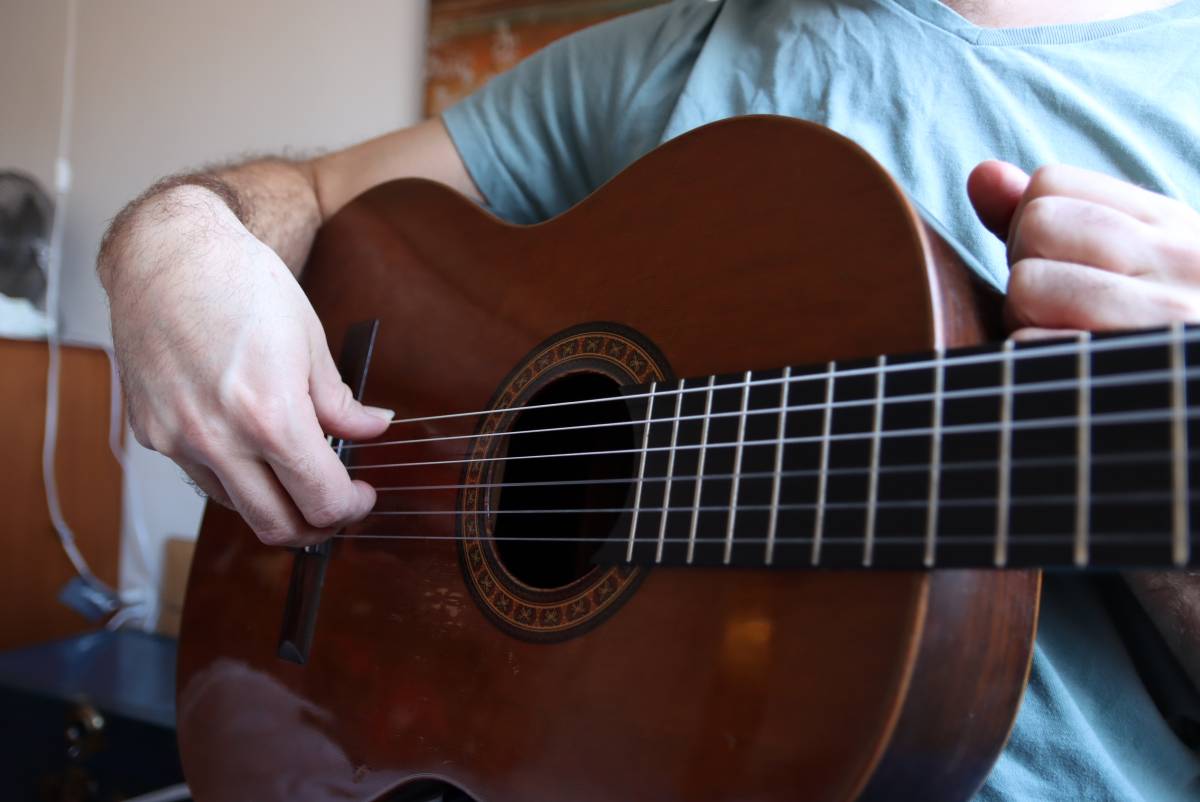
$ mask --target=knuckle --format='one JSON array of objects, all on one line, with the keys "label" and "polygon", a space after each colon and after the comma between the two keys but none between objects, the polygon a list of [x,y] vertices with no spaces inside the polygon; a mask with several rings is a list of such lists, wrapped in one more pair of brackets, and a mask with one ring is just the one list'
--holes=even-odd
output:
[{"label": "knuckle", "polygon": [[230,414],[243,414],[255,408],[259,403],[260,392],[243,376],[223,376],[217,389],[216,395],[219,405]]},{"label": "knuckle", "polygon": [[1161,231],[1156,244],[1158,248],[1162,262],[1168,273],[1192,284],[1200,283],[1200,233],[1189,232],[1183,233],[1173,229]]},{"label": "knuckle", "polygon": [[336,526],[344,521],[349,517],[351,512],[350,505],[345,499],[331,497],[321,501],[312,507],[305,516],[308,523],[317,528],[324,529]]},{"label": "knuckle", "polygon": [[1010,300],[1015,296],[1027,294],[1035,282],[1040,266],[1036,260],[1025,258],[1017,261],[1011,265],[1007,293]]},{"label": "knuckle", "polygon": [[1154,301],[1155,306],[1165,322],[1193,322],[1200,316],[1200,295],[1194,292],[1186,292],[1172,291],[1169,287],[1157,286]]},{"label": "knuckle", "polygon": [[248,387],[240,382],[226,381],[222,380],[219,385],[216,392],[216,403],[223,413],[232,419],[235,419],[253,407],[253,399]]},{"label": "knuckle", "polygon": [[176,452],[175,439],[166,427],[156,420],[143,421],[132,427],[136,441],[145,448],[162,454],[169,457]]},{"label": "knuckle", "polygon": [[354,404],[354,397],[350,387],[344,382],[339,382],[332,391],[333,396],[332,399],[334,409],[339,413],[347,411]]},{"label": "knuckle", "polygon": [[1151,224],[1175,231],[1189,231],[1195,236],[1200,235],[1200,214],[1186,203],[1176,198],[1156,193],[1148,221]]},{"label": "knuckle", "polygon": [[1054,235],[1059,206],[1056,198],[1041,196],[1033,199],[1025,206],[1020,219],[1017,233],[1020,252],[1027,256],[1044,256]]},{"label": "knuckle", "polygon": [[154,446],[153,441],[147,429],[140,418],[136,418],[131,415],[129,422],[130,428],[137,443],[147,449],[156,450]]},{"label": "knuckle", "polygon": [[219,450],[219,436],[207,418],[198,414],[190,413],[180,417],[172,448],[172,451],[198,456],[205,459],[214,456]]},{"label": "knuckle", "polygon": [[287,527],[272,526],[256,530],[256,535],[260,541],[265,545],[278,547],[291,545],[298,541],[296,533]]},{"label": "knuckle", "polygon": [[291,417],[290,412],[292,405],[286,397],[277,394],[265,395],[256,394],[247,390],[236,394],[227,403],[228,414],[242,432],[253,442],[272,452],[278,452],[283,450],[287,441],[288,424]]},{"label": "knuckle", "polygon": [[1057,194],[1058,190],[1062,186],[1065,169],[1062,165],[1054,164],[1046,164],[1035,169],[1031,175],[1029,184],[1026,193],[1034,198]]},{"label": "knuckle", "polygon": [[250,525],[258,539],[267,546],[284,546],[293,545],[298,542],[301,528],[294,520],[294,516],[290,516],[281,510],[275,510],[261,499],[242,496],[235,505],[237,510]]},{"label": "knuckle", "polygon": [[156,426],[154,416],[147,414],[142,403],[131,397],[127,403],[126,414],[129,427],[137,443],[148,449],[158,451],[158,445],[162,445],[162,439],[160,427]]},{"label": "knuckle", "polygon": [[1023,259],[1011,265],[1006,300],[1007,311],[1014,320],[1022,325],[1037,325],[1038,321],[1034,312],[1039,273],[1041,269],[1041,263],[1031,259]]}]

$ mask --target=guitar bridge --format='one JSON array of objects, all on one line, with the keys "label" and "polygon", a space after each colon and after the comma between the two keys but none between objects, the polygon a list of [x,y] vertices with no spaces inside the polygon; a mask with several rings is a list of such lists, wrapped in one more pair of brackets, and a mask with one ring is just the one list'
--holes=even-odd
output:
[{"label": "guitar bridge", "polygon": [[[296,550],[283,617],[281,633],[277,650],[278,658],[301,665],[306,663],[310,653],[327,565],[332,549],[332,539],[312,545]],[[361,400],[365,387],[368,369],[379,325],[378,319],[354,324],[348,329],[337,366],[342,378],[351,389],[355,398]],[[330,443],[344,465],[349,465],[351,451],[345,448],[345,441],[335,438]]]}]

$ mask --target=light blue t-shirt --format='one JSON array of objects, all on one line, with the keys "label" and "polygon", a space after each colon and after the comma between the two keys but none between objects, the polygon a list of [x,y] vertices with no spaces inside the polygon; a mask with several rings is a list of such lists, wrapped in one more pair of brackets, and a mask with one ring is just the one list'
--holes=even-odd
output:
[{"label": "light blue t-shirt", "polygon": [[[966,176],[979,161],[999,157],[1029,170],[1057,161],[1103,171],[1200,207],[1200,0],[1185,0],[1164,10],[1098,23],[1001,30],[979,28],[934,0],[679,0],[583,32],[552,45],[445,113],[444,120],[464,162],[493,211],[512,222],[535,222],[560,213],[661,142],[716,119],[751,113],[783,114],[815,121],[856,140],[891,172],[934,225],[952,240],[989,282],[1002,289],[1008,277],[1004,246],[979,224],[965,193]],[[1094,590],[1076,578],[1048,579],[1032,676],[1011,741],[978,796],[978,800],[1168,802],[1200,799],[1200,760],[1172,734],[1150,699]]]}]

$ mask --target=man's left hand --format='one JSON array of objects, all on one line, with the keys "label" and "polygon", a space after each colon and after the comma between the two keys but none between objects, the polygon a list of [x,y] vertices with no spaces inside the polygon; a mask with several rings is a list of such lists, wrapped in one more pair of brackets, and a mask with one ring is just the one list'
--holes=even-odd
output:
[{"label": "man's left hand", "polygon": [[968,194],[983,224],[1007,242],[1010,273],[1006,306],[1006,320],[1018,337],[1036,336],[1048,330],[1104,330],[1161,326],[1177,321],[1200,322],[1200,214],[1180,202],[1097,172],[1069,166],[1052,165],[1039,168],[1031,177],[1010,163],[988,160],[975,167],[968,180]]},{"label": "man's left hand", "polygon": [[[1011,164],[989,160],[975,167],[968,180],[968,193],[982,223],[1007,242],[1010,273],[1005,315],[1016,337],[1031,338],[1069,330],[1098,330],[1160,326],[1179,321],[1200,321],[1200,214],[1180,202],[1096,172],[1068,166],[1045,166],[1030,176]],[[1200,574],[1143,572],[1125,575],[1135,594],[1196,687],[1200,689]]]}]

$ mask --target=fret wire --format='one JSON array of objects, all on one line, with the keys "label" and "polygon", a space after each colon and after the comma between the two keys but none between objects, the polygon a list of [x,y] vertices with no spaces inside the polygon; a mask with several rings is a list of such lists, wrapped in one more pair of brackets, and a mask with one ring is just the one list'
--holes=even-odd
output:
[{"label": "fret wire", "polygon": [[811,556],[811,564],[815,566],[820,563],[822,541],[824,524],[828,474],[828,467],[831,436],[833,402],[836,366],[836,361],[830,361],[827,365],[826,392],[825,394],[818,474],[818,484]]},{"label": "fret wire", "polygon": [[647,402],[647,411],[644,426],[642,445],[638,474],[635,487],[634,501],[627,547],[627,561],[632,561],[633,556],[638,518],[649,445],[650,426],[653,415],[654,398],[657,385],[657,382],[651,382]]},{"label": "fret wire", "polygon": [[1074,537],[1074,564],[1078,567],[1086,567],[1090,558],[1089,540],[1091,489],[1090,460],[1091,446],[1091,378],[1090,353],[1086,347],[1090,339],[1090,332],[1080,332],[1078,336],[1080,347],[1077,359],[1077,372],[1079,380],[1077,411],[1078,424],[1076,431],[1077,446],[1075,532]]},{"label": "fret wire", "polygon": [[940,483],[942,448],[942,396],[944,392],[944,350],[939,348],[936,352],[931,427],[929,486],[923,564],[928,567],[934,567],[936,556],[936,536],[938,521],[938,508],[940,493]]},{"label": "fret wire", "polygon": [[997,481],[997,499],[993,562],[998,568],[1006,565],[1008,556],[1010,487],[1011,477],[1012,414],[1013,402],[1013,339],[1004,340],[1003,347],[1001,401],[1001,417],[998,435],[999,443],[999,461]]},{"label": "fret wire", "polygon": [[776,444],[774,459],[774,474],[772,478],[771,508],[769,513],[767,542],[765,548],[764,562],[767,566],[773,562],[775,540],[778,517],[781,482],[783,471],[783,458],[784,448],[783,441],[786,431],[789,382],[791,372],[791,368],[787,366],[784,370],[781,388],[780,411],[778,416],[776,437],[780,441]]},{"label": "fret wire", "polygon": [[[678,391],[676,399],[667,468],[664,487],[664,508],[660,521],[655,562],[662,562],[665,539],[665,532],[667,524],[667,509],[669,505],[676,451],[683,393]],[[684,385],[684,379],[679,379],[678,390],[682,390]]]},{"label": "fret wire", "polygon": [[744,375],[744,383],[741,398],[740,414],[738,422],[732,474],[731,488],[724,547],[723,562],[728,565],[732,558],[733,537],[737,510],[737,500],[739,488],[742,459],[744,449],[746,421],[752,376],[752,371],[746,371]]},{"label": "fret wire", "polygon": [[1175,565],[1181,567],[1187,565],[1190,557],[1188,492],[1189,486],[1187,451],[1187,403],[1185,378],[1186,366],[1184,348],[1184,325],[1176,322],[1171,328],[1170,365],[1173,378],[1171,385],[1172,427],[1172,474],[1173,496],[1172,523],[1173,527],[1172,560]]},{"label": "fret wire", "polygon": [[714,386],[716,375],[709,377],[705,402],[705,410],[702,424],[701,439],[698,452],[697,476],[694,488],[692,516],[690,523],[686,561],[689,564],[693,562],[700,505],[701,491],[704,475],[705,458],[708,444],[709,425],[712,408]]},{"label": "fret wire", "polygon": [[862,563],[865,568],[872,564],[875,533],[876,511],[878,492],[879,470],[885,376],[883,369],[886,364],[886,356],[879,356],[877,362],[879,370],[876,376],[876,387],[870,450],[870,471],[868,477],[868,500],[865,519]]}]

